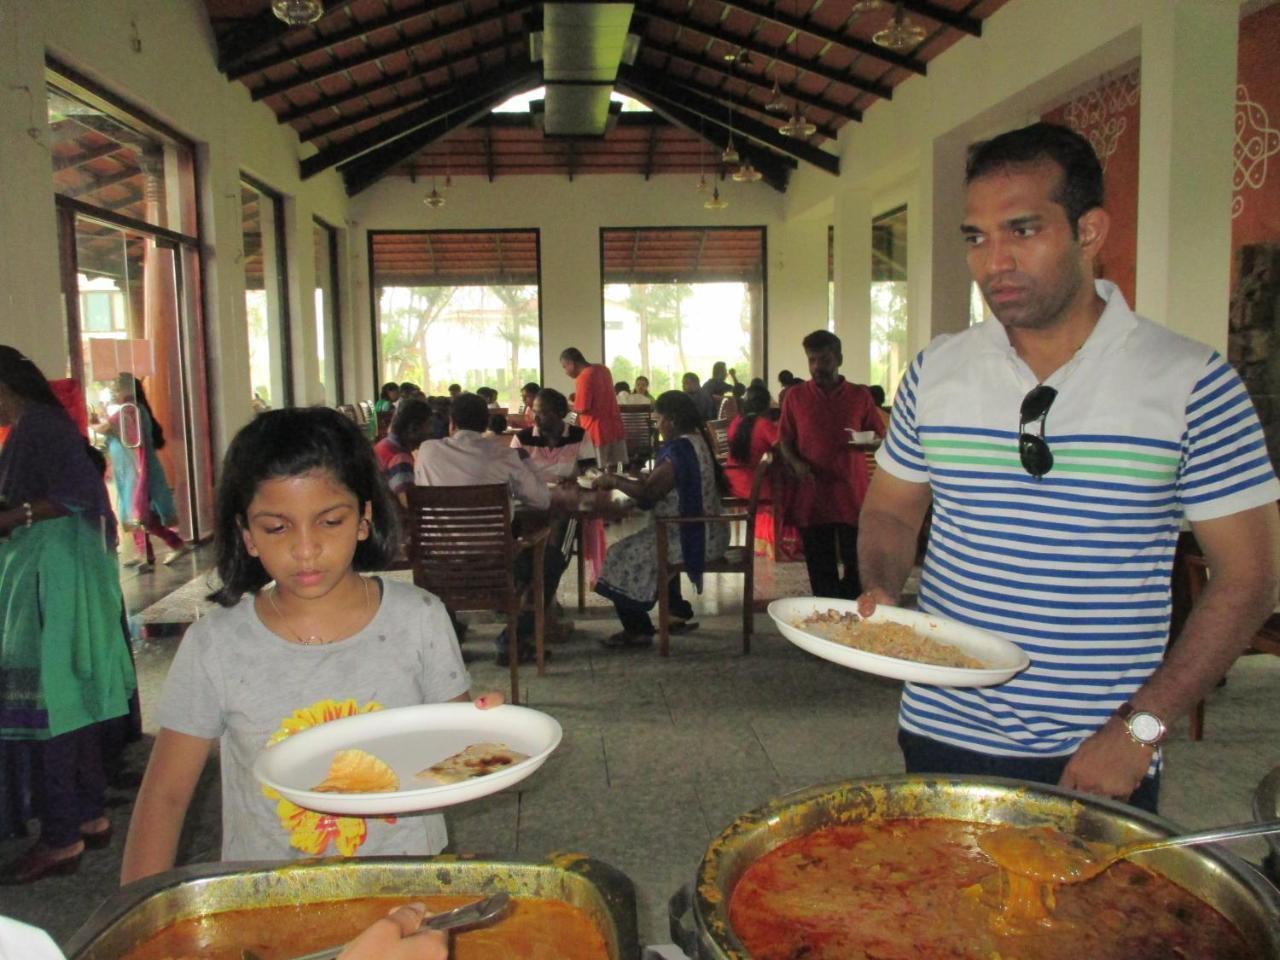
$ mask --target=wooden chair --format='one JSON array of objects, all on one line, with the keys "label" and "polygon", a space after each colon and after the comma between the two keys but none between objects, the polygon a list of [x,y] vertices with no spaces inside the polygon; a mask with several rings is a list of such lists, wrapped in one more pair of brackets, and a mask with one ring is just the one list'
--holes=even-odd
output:
[{"label": "wooden chair", "polygon": [[667,586],[672,576],[678,576],[687,569],[683,563],[672,564],[668,560],[669,527],[693,523],[743,524],[742,544],[729,546],[722,558],[706,561],[705,573],[738,573],[743,575],[742,622],[742,647],[744,655],[749,654],[754,620],[754,548],[756,515],[761,504],[760,493],[762,485],[772,466],[772,454],[766,454],[755,469],[749,499],[745,502],[727,497],[723,502],[731,507],[741,505],[742,509],[732,512],[694,517],[656,517],[657,560],[658,570],[659,654],[665,657],[669,655],[670,613]]},{"label": "wooden chair", "polygon": [[[1192,535],[1186,532],[1180,537],[1175,559],[1174,576],[1182,575],[1182,594],[1175,588],[1174,615],[1171,620],[1171,643],[1176,642],[1191,610],[1197,603],[1210,575],[1209,567]],[[1280,656],[1280,613],[1273,613],[1263,624],[1243,654],[1267,654]],[[1192,709],[1189,719],[1189,735],[1191,740],[1198,741],[1203,738],[1206,701],[1201,699]]]},{"label": "wooden chair", "polygon": [[624,428],[629,466],[642,466],[651,461],[654,455],[654,448],[651,415],[651,408],[646,404],[628,405],[619,406]]},{"label": "wooden chair", "polygon": [[545,609],[543,585],[544,549],[549,530],[545,527],[528,536],[518,538],[512,533],[510,496],[506,484],[467,486],[409,486],[409,554],[415,584],[437,595],[451,611],[500,609],[506,611],[512,704],[519,702],[517,621],[524,591],[515,582],[514,563],[521,549],[533,549],[533,590],[538,675],[545,673]]},{"label": "wooden chair", "polygon": [[359,418],[359,422],[363,425],[367,425],[369,421],[374,417],[372,403],[365,401],[359,401],[357,405],[357,411]]},{"label": "wooden chair", "polygon": [[728,429],[731,421],[727,419],[710,420],[706,424],[708,432],[712,439],[714,448],[712,452],[716,459],[723,464],[727,458],[728,452]]},{"label": "wooden chair", "polygon": [[336,409],[355,423],[359,424],[359,420],[354,406],[350,404],[339,404]]},{"label": "wooden chair", "polygon": [[731,421],[739,415],[739,406],[737,398],[731,394],[727,394],[720,401],[717,414],[718,418]]}]

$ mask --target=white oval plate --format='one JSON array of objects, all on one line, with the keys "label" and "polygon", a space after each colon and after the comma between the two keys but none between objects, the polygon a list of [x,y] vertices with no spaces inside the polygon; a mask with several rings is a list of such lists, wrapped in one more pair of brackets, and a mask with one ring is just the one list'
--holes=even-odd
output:
[{"label": "white oval plate", "polygon": [[[562,730],[555,718],[528,708],[508,704],[482,711],[471,703],[440,703],[383,710],[335,720],[301,731],[262,751],[253,763],[254,777],[300,807],[327,813],[366,816],[382,816],[444,807],[489,795],[523,780],[537,770],[561,741]],[[377,793],[322,793],[309,789],[324,780],[335,752],[351,748],[365,750],[393,767],[403,789]],[[527,759],[484,776],[449,784],[414,777],[416,773],[473,744],[494,741],[529,755]]]},{"label": "white oval plate", "polygon": [[931,614],[884,605],[877,607],[868,622],[890,622],[904,624],[933,639],[950,645],[988,665],[982,669],[954,668],[875,654],[820,637],[794,625],[813,613],[822,611],[857,612],[857,602],[845,599],[804,597],[776,600],[769,604],[768,612],[785,638],[807,652],[845,667],[891,678],[939,686],[968,687],[995,685],[1006,681],[1030,665],[1027,654],[1010,641],[986,631]]}]

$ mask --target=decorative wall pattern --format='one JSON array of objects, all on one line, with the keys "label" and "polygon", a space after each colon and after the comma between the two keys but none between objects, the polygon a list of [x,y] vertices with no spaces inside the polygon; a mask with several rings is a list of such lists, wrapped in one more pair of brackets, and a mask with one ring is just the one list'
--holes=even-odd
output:
[{"label": "decorative wall pattern", "polygon": [[1235,130],[1232,218],[1237,218],[1243,213],[1248,192],[1263,190],[1267,177],[1269,159],[1280,152],[1280,130],[1271,125],[1274,121],[1270,118],[1265,104],[1250,97],[1248,87],[1241,82],[1236,89]]},{"label": "decorative wall pattern", "polygon": [[1105,171],[1111,158],[1116,152],[1122,136],[1129,129],[1131,117],[1140,100],[1140,72],[1136,68],[1124,76],[1088,91],[1065,105],[1065,123],[1089,139]]}]

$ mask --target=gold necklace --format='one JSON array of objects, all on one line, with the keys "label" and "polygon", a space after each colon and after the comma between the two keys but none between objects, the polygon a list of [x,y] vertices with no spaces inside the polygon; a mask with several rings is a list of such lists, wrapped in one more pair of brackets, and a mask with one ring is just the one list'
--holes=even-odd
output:
[{"label": "gold necklace", "polygon": [[[268,600],[274,611],[283,624],[294,636],[298,643],[305,645],[323,645],[334,641],[328,641],[314,634],[304,637],[296,630],[279,607],[275,598],[275,594],[278,590],[278,585],[274,585],[268,595]],[[369,587],[369,578],[361,577],[364,589],[364,600],[361,612],[367,614],[370,602]]]}]

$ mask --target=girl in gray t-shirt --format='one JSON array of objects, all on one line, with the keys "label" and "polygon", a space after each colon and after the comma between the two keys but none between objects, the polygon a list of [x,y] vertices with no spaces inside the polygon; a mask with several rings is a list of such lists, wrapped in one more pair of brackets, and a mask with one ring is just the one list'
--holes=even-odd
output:
[{"label": "girl in gray t-shirt", "polygon": [[[179,835],[194,788],[215,740],[221,752],[223,828],[222,857],[228,860],[275,860],[301,856],[437,854],[448,839],[440,814],[368,818],[325,815],[296,806],[254,780],[250,767],[262,748],[300,730],[343,716],[389,708],[469,698],[469,680],[449,618],[440,600],[419,588],[359,573],[383,568],[396,550],[396,516],[369,443],[351,421],[331,409],[270,410],[239,431],[226,454],[216,505],[217,570],[224,585],[211,596],[224,607],[190,627],[167,677],[159,711],[160,727],[134,811],[125,850],[121,881],[127,883],[174,866]],[[503,703],[502,694],[490,692],[475,700],[482,709]]]}]

